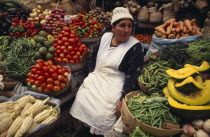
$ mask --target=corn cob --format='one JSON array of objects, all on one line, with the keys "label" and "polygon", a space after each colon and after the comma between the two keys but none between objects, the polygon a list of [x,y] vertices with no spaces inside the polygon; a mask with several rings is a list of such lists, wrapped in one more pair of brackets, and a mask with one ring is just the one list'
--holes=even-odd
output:
[{"label": "corn cob", "polygon": [[0,133],[0,137],[6,137],[8,132],[8,129],[6,130],[1,134]]},{"label": "corn cob", "polygon": [[44,104],[50,99],[49,97],[43,101],[39,100],[34,103],[28,110],[28,111],[25,112],[24,115],[28,114],[33,113],[33,115],[35,115],[41,111],[45,106]]},{"label": "corn cob", "polygon": [[35,122],[39,123],[46,119],[55,111],[56,111],[53,107],[52,109],[52,105],[49,109],[46,109],[44,110],[35,117],[34,120]]},{"label": "corn cob", "polygon": [[14,113],[10,113],[10,114],[6,116],[8,117],[3,117],[5,118],[1,120],[0,125],[0,133],[2,133],[11,126],[11,125],[16,117],[16,113],[15,112]]},{"label": "corn cob", "polygon": [[37,100],[32,96],[30,95],[26,95],[22,97],[15,102],[18,103],[21,108],[24,108],[27,103],[33,103]]},{"label": "corn cob", "polygon": [[5,113],[1,113],[0,116],[0,121],[1,121],[5,118],[9,116],[10,116],[11,113],[7,112],[3,112]]},{"label": "corn cob", "polygon": [[23,116],[18,116],[14,121],[12,124],[9,128],[7,135],[7,137],[13,137],[20,128],[23,122],[24,118]]},{"label": "corn cob", "polygon": [[50,115],[48,118],[41,122],[43,124],[47,124],[52,122],[56,120],[58,115],[57,112],[56,114]]},{"label": "corn cob", "polygon": [[0,110],[5,109],[11,108],[15,103],[14,101],[8,101],[6,102],[0,103]]},{"label": "corn cob", "polygon": [[33,105],[31,103],[27,103],[21,112],[20,116],[21,115],[22,115]]},{"label": "corn cob", "polygon": [[20,129],[19,129],[15,135],[15,137],[21,137],[28,132],[29,128],[30,129],[34,122],[33,118],[33,114],[31,112],[31,114],[25,117],[22,124],[21,125]]},{"label": "corn cob", "polygon": [[39,124],[34,122],[33,124],[26,134],[26,136],[30,135],[34,130],[35,132],[36,127],[37,128]]}]

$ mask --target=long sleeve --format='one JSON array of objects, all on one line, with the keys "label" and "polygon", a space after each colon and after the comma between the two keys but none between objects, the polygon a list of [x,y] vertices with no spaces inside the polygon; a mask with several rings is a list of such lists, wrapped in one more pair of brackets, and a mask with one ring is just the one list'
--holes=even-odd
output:
[{"label": "long sleeve", "polygon": [[88,62],[88,67],[89,73],[94,71],[96,63],[97,54],[99,49],[100,43],[100,39],[95,45],[94,43],[93,50],[91,53],[90,58]]},{"label": "long sleeve", "polygon": [[144,56],[143,49],[141,43],[137,43],[130,49],[129,50],[124,57],[119,67],[119,71],[121,71],[125,72],[126,76],[125,82],[123,86],[123,90],[124,92],[122,94],[121,99],[128,93],[135,90],[136,89],[137,81],[138,76],[139,76],[144,63]]}]

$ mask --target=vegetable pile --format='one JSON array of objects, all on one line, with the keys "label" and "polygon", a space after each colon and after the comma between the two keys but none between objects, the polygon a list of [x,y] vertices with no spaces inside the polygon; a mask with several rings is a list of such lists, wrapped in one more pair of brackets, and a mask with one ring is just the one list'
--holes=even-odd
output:
[{"label": "vegetable pile", "polygon": [[167,21],[163,24],[155,28],[155,36],[159,38],[174,39],[179,39],[188,36],[197,35],[201,35],[200,29],[195,23],[196,19],[191,19],[193,20],[185,19],[187,20],[177,22],[175,18],[171,18],[171,19]]},{"label": "vegetable pile", "polygon": [[44,127],[55,121],[58,118],[59,112],[54,105],[50,105],[50,98],[46,98],[45,100],[36,99],[36,98],[30,95],[25,95],[15,101],[11,101],[0,103],[0,112],[1,110],[0,119],[1,120],[0,127],[0,132],[1,136],[20,136],[18,137],[24,136],[28,136],[38,128],[40,128],[40,125],[44,126]]},{"label": "vegetable pile", "polygon": [[68,76],[70,73],[70,71],[63,67],[59,65],[55,65],[51,60],[49,60],[45,62],[42,60],[40,59],[36,61],[36,64],[31,67],[31,71],[27,74],[27,78],[26,81],[28,86],[32,89],[39,92],[56,92],[65,87],[69,81],[68,80]]},{"label": "vegetable pile", "polygon": [[152,40],[152,35],[150,34],[145,33],[143,34],[136,34],[133,36],[141,42],[146,43],[150,43]]},{"label": "vegetable pile", "polygon": [[69,23],[70,28],[76,32],[80,38],[94,37],[98,37],[99,36],[102,29],[102,27],[98,20],[94,18],[90,14],[85,12],[86,11],[80,11],[75,18],[71,20],[70,25]]},{"label": "vegetable pile", "polygon": [[180,121],[179,117],[178,117],[170,111],[168,103],[166,98],[161,96],[161,94],[158,94],[154,93],[149,96],[146,96],[148,95],[142,93],[136,96],[130,97],[127,103],[130,111],[133,116],[144,123],[150,125],[150,126],[160,128],[164,128],[163,122],[168,122],[176,124],[179,124],[180,122]]},{"label": "vegetable pile", "polygon": [[85,44],[82,44],[82,43],[79,39],[78,35],[72,30],[68,27],[64,27],[62,31],[58,36],[59,37],[55,38],[53,46],[55,47],[54,61],[64,63],[78,63],[82,60],[83,54],[84,56],[85,51],[88,51],[88,49]]}]

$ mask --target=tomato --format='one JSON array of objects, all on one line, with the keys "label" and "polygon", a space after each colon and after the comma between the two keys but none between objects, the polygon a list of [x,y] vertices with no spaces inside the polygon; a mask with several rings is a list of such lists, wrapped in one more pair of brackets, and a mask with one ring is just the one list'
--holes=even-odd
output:
[{"label": "tomato", "polygon": [[80,40],[77,44],[77,47],[79,47],[83,44],[82,43]]},{"label": "tomato", "polygon": [[64,72],[64,76],[67,77],[69,77],[67,76],[71,73],[69,72]]},{"label": "tomato", "polygon": [[52,91],[53,90],[49,89],[45,88],[44,91],[44,92],[48,93]]},{"label": "tomato", "polygon": [[38,74],[34,74],[34,79],[36,79],[37,80],[39,76]]},{"label": "tomato", "polygon": [[52,46],[56,48],[57,48],[58,44],[56,43],[55,42]]},{"label": "tomato", "polygon": [[59,40],[57,44],[61,46],[63,45],[63,44],[62,40]]},{"label": "tomato", "polygon": [[49,66],[49,63],[48,62],[44,62],[44,66]]},{"label": "tomato", "polygon": [[65,77],[64,76],[63,82],[66,83],[68,82],[68,79]]},{"label": "tomato", "polygon": [[66,48],[63,52],[66,57],[69,53],[69,52]]},{"label": "tomato", "polygon": [[62,62],[67,63],[70,61],[66,58],[63,58]]},{"label": "tomato", "polygon": [[54,79],[52,80],[56,80],[58,78],[58,74],[56,73],[54,73],[50,76]]},{"label": "tomato", "polygon": [[47,84],[48,83],[41,83],[41,86],[44,90],[46,88]]},{"label": "tomato", "polygon": [[47,78],[46,82],[49,84],[52,84],[53,82],[53,78]]},{"label": "tomato", "polygon": [[38,87],[37,90],[39,92],[43,92],[43,88],[42,87]]},{"label": "tomato", "polygon": [[67,49],[68,47],[68,51],[71,51],[69,52],[73,51],[73,46],[68,46]]},{"label": "tomato", "polygon": [[36,62],[36,64],[44,64],[44,60],[40,59],[39,58]]},{"label": "tomato", "polygon": [[46,72],[44,74],[45,79],[46,79],[51,77],[50,73]]},{"label": "tomato", "polygon": [[65,57],[64,53],[62,53],[58,56],[61,58],[61,61],[64,57],[65,59]]},{"label": "tomato", "polygon": [[62,82],[61,84],[60,82],[60,88],[64,88],[66,85],[66,84]]},{"label": "tomato", "polygon": [[70,46],[69,42],[65,42],[64,45],[67,49],[69,45]]},{"label": "tomato", "polygon": [[63,60],[61,58],[57,58],[57,62],[61,62]]},{"label": "tomato", "polygon": [[34,79],[30,79],[30,81],[29,81],[31,85],[34,85],[35,84],[35,80]]},{"label": "tomato", "polygon": [[63,36],[65,37],[69,37],[70,33],[68,32],[64,32]]},{"label": "tomato", "polygon": [[34,85],[35,84],[38,88],[40,86],[40,82],[39,81],[35,81]]},{"label": "tomato", "polygon": [[76,55],[80,56],[81,54],[82,53],[78,51],[77,50]]},{"label": "tomato", "polygon": [[75,43],[78,43],[80,41],[78,37],[75,38]]},{"label": "tomato", "polygon": [[48,65],[53,65],[53,61],[52,60],[48,60],[46,61],[50,64]]},{"label": "tomato", "polygon": [[67,55],[66,57],[69,61],[70,59],[71,61],[72,57],[71,55]]},{"label": "tomato", "polygon": [[70,60],[69,63],[75,63],[74,60]]},{"label": "tomato", "polygon": [[34,68],[32,68],[31,71],[32,74],[35,74],[37,70]]},{"label": "tomato", "polygon": [[62,50],[58,49],[57,51],[56,49],[56,54],[59,55],[62,53]]},{"label": "tomato", "polygon": [[55,74],[55,71],[51,66],[49,69],[49,73],[53,74],[54,72]]},{"label": "tomato", "polygon": [[70,54],[72,56],[76,55],[75,54],[75,51],[71,51]]},{"label": "tomato", "polygon": [[68,38],[67,37],[63,37],[62,40],[63,43],[68,42]]},{"label": "tomato", "polygon": [[46,89],[53,90],[53,84],[47,84]]},{"label": "tomato", "polygon": [[79,56],[78,58],[78,55],[75,55],[71,58],[75,61],[78,60]]},{"label": "tomato", "polygon": [[60,40],[62,40],[63,36],[63,34],[59,34],[57,38]]},{"label": "tomato", "polygon": [[63,81],[65,77],[62,75],[58,75],[58,80],[62,82]]},{"label": "tomato", "polygon": [[55,92],[60,90],[60,87],[58,86],[54,86],[53,88],[53,92],[54,90]]},{"label": "tomato", "polygon": [[43,66],[43,72],[48,72],[49,71],[49,67],[47,66]]},{"label": "tomato", "polygon": [[74,38],[69,38],[68,42],[71,44],[72,44],[76,43],[76,39]]},{"label": "tomato", "polygon": [[64,46],[61,46],[61,50],[64,51],[66,49],[68,49]]},{"label": "tomato", "polygon": [[58,71],[58,75],[63,75],[65,71],[65,69],[64,68],[60,68]]},{"label": "tomato", "polygon": [[27,84],[30,80],[30,78],[26,78],[26,79]]},{"label": "tomato", "polygon": [[76,60],[75,63],[79,63],[80,61],[81,60]]},{"label": "tomato", "polygon": [[74,49],[73,49],[76,53],[78,51],[78,47],[74,47]]},{"label": "tomato", "polygon": [[29,78],[31,77],[31,73],[30,71],[27,75],[28,79]]},{"label": "tomato", "polygon": [[71,32],[71,29],[69,27],[65,26],[64,28],[63,26],[63,30],[66,32]]},{"label": "tomato", "polygon": [[39,76],[37,80],[42,83],[46,82],[45,81],[45,77],[42,75],[40,76]]},{"label": "tomato", "polygon": [[54,43],[57,43],[59,39],[57,38],[55,38],[54,41]]},{"label": "tomato", "polygon": [[38,70],[36,73],[36,74],[41,75],[43,74],[43,71]]},{"label": "tomato", "polygon": [[83,47],[79,47],[78,50],[79,52],[83,52]]},{"label": "tomato", "polygon": [[59,86],[60,85],[60,81],[59,80],[55,80],[53,83],[54,85]]}]

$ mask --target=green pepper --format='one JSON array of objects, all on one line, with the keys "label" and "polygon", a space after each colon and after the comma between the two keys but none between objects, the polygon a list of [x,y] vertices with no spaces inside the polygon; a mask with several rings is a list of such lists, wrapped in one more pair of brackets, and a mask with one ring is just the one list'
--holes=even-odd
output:
[{"label": "green pepper", "polygon": [[25,32],[25,31],[24,27],[19,27],[18,30],[19,28],[19,32]]}]

